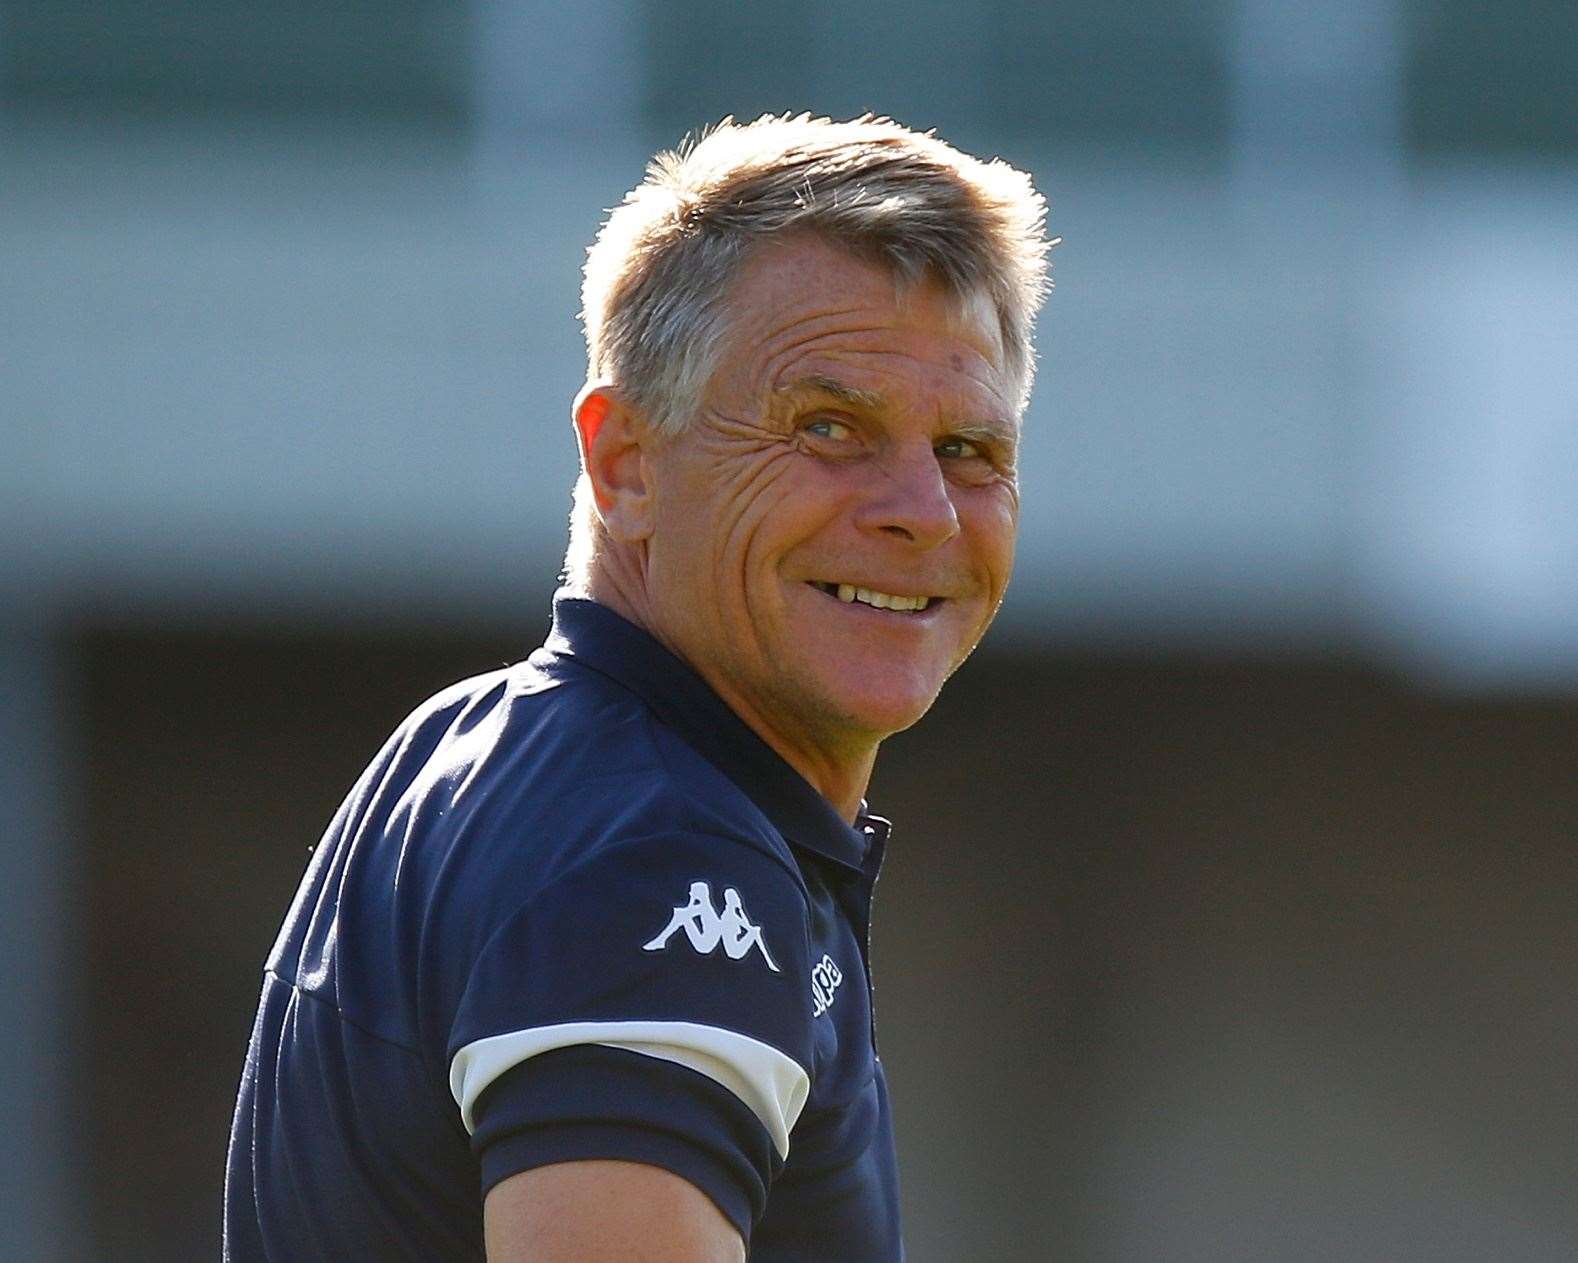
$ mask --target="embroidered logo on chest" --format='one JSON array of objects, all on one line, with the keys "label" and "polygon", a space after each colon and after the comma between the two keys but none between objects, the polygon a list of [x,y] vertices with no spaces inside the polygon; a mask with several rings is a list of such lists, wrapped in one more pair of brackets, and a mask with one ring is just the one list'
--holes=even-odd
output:
[{"label": "embroidered logo on chest", "polygon": [[773,972],[780,972],[765,944],[760,927],[753,925],[746,916],[739,894],[733,887],[724,889],[722,912],[714,908],[709,882],[695,881],[690,884],[688,902],[675,908],[666,928],[643,946],[646,951],[664,950],[673,934],[682,930],[695,951],[706,956],[721,946],[729,959],[740,960],[755,947]]},{"label": "embroidered logo on chest", "polygon": [[813,1001],[814,1018],[822,1016],[833,1003],[836,991],[843,979],[840,969],[828,954],[824,954],[820,962],[811,969],[811,989]]}]

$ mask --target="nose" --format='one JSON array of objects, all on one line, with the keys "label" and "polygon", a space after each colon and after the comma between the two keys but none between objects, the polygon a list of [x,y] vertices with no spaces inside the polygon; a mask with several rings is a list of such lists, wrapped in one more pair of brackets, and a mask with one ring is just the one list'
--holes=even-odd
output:
[{"label": "nose", "polygon": [[937,548],[960,534],[960,526],[950,488],[938,458],[929,443],[889,451],[878,464],[879,475],[856,520],[861,529],[904,540],[926,550]]}]

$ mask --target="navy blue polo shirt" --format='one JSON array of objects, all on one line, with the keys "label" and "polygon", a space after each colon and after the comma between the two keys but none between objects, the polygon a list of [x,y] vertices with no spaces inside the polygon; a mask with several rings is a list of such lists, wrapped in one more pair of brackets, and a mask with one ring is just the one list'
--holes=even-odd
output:
[{"label": "navy blue polo shirt", "polygon": [[875,1054],[867,953],[870,902],[888,826],[864,814],[853,828],[677,658],[607,607],[560,595],[549,640],[524,663],[451,687],[423,705],[395,733],[349,794],[315,853],[269,957],[233,1125],[226,1178],[226,1260],[482,1260],[482,1198],[497,1181],[527,1168],[571,1159],[618,1158],[666,1167],[704,1190],[743,1234],[753,1260],[901,1260],[892,1122],[882,1070]]}]

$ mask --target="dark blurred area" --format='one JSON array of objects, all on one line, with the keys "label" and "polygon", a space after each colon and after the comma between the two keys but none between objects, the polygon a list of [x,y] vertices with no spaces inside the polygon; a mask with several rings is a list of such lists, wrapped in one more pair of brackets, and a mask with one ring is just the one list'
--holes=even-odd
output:
[{"label": "dark blurred area", "polygon": [[[890,744],[872,797],[900,817],[874,943],[882,1050],[896,1087],[916,1257],[934,1259],[1559,1258],[1574,1244],[1573,931],[1576,704],[1431,698],[1350,663],[1001,654],[972,662],[926,724]],[[72,637],[82,708],[85,851],[80,882],[85,1024],[71,1116],[83,1129],[94,1258],[212,1257],[227,1116],[256,991],[258,963],[315,837],[365,760],[413,702],[458,675],[495,668],[528,648],[538,626],[514,636],[271,633],[217,627],[99,628]]]},{"label": "dark blurred area", "polygon": [[1574,822],[1578,787],[1578,7],[1446,0],[1022,6],[995,0],[749,5],[710,0],[398,0],[376,4],[0,0],[0,787],[10,808],[0,846],[0,1259],[46,1263],[215,1257],[225,1139],[264,955],[319,831],[391,727],[436,687],[526,655],[544,632],[575,466],[567,413],[585,363],[574,318],[581,250],[655,148],[725,114],[879,111],[1032,171],[1063,237],[1026,435],[1021,561],[1000,625],[924,722],[884,750],[871,798],[897,825],[874,928],[879,1035],[897,1106],[911,1256],[916,1260],[1554,1262],[1578,1257]]}]

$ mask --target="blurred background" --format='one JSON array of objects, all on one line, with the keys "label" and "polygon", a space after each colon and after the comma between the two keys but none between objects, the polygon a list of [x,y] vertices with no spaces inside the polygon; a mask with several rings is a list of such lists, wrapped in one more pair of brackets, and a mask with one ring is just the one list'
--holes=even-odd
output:
[{"label": "blurred background", "polygon": [[1030,170],[1053,204],[1057,287],[1041,326],[1042,379],[1026,422],[1022,559],[1001,623],[923,725],[889,743],[871,797],[898,822],[875,931],[878,1012],[899,1125],[913,1260],[1569,1261],[1578,1256],[1578,950],[1572,920],[1578,787],[1578,7],[1566,0],[1259,0],[732,2],[721,0],[0,0],[0,1208],[0,1259],[44,1262],[216,1258],[224,1145],[263,958],[313,841],[384,734],[430,690],[525,655],[544,633],[575,467],[567,411],[585,363],[574,316],[582,248],[654,149],[725,113],[878,111]]}]

